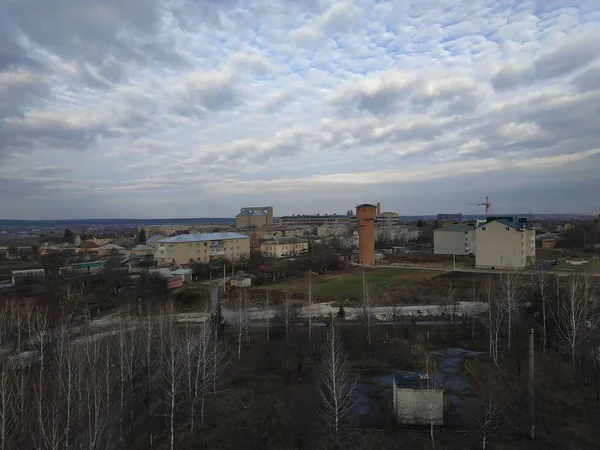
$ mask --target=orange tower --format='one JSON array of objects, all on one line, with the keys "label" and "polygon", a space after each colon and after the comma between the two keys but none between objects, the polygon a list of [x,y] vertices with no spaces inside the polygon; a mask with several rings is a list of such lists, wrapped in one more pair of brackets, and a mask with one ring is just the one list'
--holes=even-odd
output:
[{"label": "orange tower", "polygon": [[356,207],[356,214],[359,224],[359,263],[366,266],[373,266],[375,261],[374,255],[375,249],[375,232],[374,225],[377,213],[377,206],[369,204],[362,204]]}]

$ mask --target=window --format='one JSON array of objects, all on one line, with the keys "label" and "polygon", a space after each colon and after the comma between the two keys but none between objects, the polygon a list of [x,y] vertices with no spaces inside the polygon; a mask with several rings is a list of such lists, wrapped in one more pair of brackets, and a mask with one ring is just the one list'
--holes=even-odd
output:
[{"label": "window", "polygon": [[506,231],[510,231],[510,227],[506,227],[506,229],[505,227]]},{"label": "window", "polygon": [[482,231],[486,231],[486,227],[482,227]]}]

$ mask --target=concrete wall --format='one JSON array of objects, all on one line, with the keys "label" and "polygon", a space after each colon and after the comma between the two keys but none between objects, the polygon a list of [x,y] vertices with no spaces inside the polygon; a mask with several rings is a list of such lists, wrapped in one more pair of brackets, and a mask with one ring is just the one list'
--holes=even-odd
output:
[{"label": "concrete wall", "polygon": [[496,221],[492,221],[483,226],[476,228],[476,267],[481,268],[523,268],[526,264],[526,246],[528,233],[525,231],[520,231]]},{"label": "concrete wall", "polygon": [[444,404],[443,389],[398,388],[394,382],[393,391],[393,399],[394,409],[399,424],[428,425],[433,421],[434,425],[443,425],[443,408]]},{"label": "concrete wall", "polygon": [[451,255],[463,255],[467,254],[471,251],[469,245],[471,241],[471,237],[469,236],[469,232],[444,230],[434,230],[434,254]]}]

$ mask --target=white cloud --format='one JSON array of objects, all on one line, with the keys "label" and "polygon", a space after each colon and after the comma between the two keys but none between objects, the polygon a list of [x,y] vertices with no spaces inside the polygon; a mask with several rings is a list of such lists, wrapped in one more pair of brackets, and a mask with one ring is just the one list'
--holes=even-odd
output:
[{"label": "white cloud", "polygon": [[[462,1],[289,0],[209,1],[125,0],[95,9],[94,2],[83,0],[78,9],[66,10],[64,0],[27,0],[0,3],[0,200],[0,217],[103,216],[232,216],[245,203],[273,203],[278,213],[342,211],[361,201],[383,200],[400,213],[435,213],[437,208],[460,209],[474,197],[461,180],[470,179],[470,186],[483,186],[491,198],[503,197],[503,205],[546,204],[551,209],[590,210],[595,199],[580,193],[598,184],[600,133],[597,126],[600,100],[600,54],[596,43],[600,27],[600,5],[590,1],[556,2],[478,0],[466,3]],[[517,175],[523,187],[516,193],[502,181]]]}]

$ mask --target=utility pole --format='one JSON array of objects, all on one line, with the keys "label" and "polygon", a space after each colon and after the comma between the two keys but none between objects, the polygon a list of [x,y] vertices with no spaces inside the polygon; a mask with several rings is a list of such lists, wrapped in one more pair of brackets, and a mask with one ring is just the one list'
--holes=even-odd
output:
[{"label": "utility pole", "polygon": [[534,329],[531,327],[529,337],[529,384],[528,382],[529,399],[530,427],[530,439],[535,440],[535,423],[534,400]]},{"label": "utility pole", "polygon": [[226,279],[226,265],[224,261],[223,263],[223,291],[225,291]]},{"label": "utility pole", "polygon": [[456,270],[456,263],[455,256],[456,256],[453,252],[453,269]]}]

